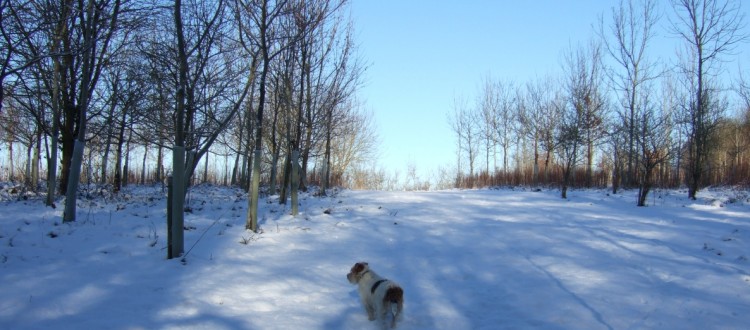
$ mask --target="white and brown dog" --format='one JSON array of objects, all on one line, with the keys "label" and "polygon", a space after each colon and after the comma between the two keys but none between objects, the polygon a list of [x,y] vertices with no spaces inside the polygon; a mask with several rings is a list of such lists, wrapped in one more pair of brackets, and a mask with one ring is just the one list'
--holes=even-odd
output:
[{"label": "white and brown dog", "polygon": [[370,269],[367,262],[357,262],[351,269],[347,276],[348,282],[358,285],[358,289],[361,301],[367,311],[369,320],[379,319],[385,326],[388,317],[392,315],[391,328],[395,328],[396,322],[400,317],[403,307],[403,290],[397,283],[383,278]]}]

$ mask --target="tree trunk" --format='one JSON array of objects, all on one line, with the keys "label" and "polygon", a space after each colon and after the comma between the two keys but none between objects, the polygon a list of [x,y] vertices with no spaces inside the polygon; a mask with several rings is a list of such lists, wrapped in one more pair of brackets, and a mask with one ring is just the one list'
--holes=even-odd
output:
[{"label": "tree trunk", "polygon": [[[244,189],[249,191],[250,187],[250,176],[252,160],[251,151],[253,126],[252,105],[255,93],[255,89],[251,88],[245,115],[244,119],[243,132],[239,135],[242,137],[245,132],[247,134],[246,140],[241,138],[240,143],[241,150],[243,150],[242,155],[241,167],[239,169],[238,184]],[[257,56],[253,56],[250,69],[253,83],[255,78],[255,71],[257,68]]]},{"label": "tree trunk", "polygon": [[[111,146],[111,142],[113,131],[112,119],[115,114],[115,110],[117,102],[113,100],[109,110],[110,110],[105,123],[106,127],[106,132],[104,150],[104,154],[102,158],[101,178],[100,183],[106,183],[107,175],[109,154]],[[115,100],[118,96],[118,91],[119,83],[112,83],[113,92],[112,90],[113,98]]]},{"label": "tree trunk", "polygon": [[172,250],[173,246],[173,230],[172,232],[173,224],[173,213],[174,209],[172,204],[174,200],[173,194],[174,196],[172,181],[173,183],[173,179],[170,175],[167,179],[167,234],[167,258],[170,259],[174,257],[174,254]]},{"label": "tree trunk", "polygon": [[593,149],[594,149],[593,143],[590,139],[587,145],[587,157],[586,180],[586,186],[590,188],[592,186],[593,176],[593,159],[594,153]]},{"label": "tree trunk", "polygon": [[291,215],[296,217],[298,214],[298,210],[299,204],[298,200],[299,178],[299,152],[296,148],[292,153],[291,162],[292,162],[291,171],[291,202],[292,206],[291,210]]},{"label": "tree trunk", "polygon": [[171,259],[181,256],[184,250],[184,202],[185,204],[184,169],[185,149],[181,146],[174,146],[173,151],[173,167],[172,188],[171,211],[172,217],[171,225],[168,229],[172,237],[172,242],[169,248],[167,259]]},{"label": "tree trunk", "polygon": [[84,139],[76,139],[74,143],[73,157],[72,157],[68,178],[65,207],[63,215],[63,221],[64,223],[76,221],[76,205],[78,184],[80,179],[82,162],[85,144]]},{"label": "tree trunk", "polygon": [[651,180],[654,167],[648,164],[643,170],[642,176],[643,175],[641,184],[639,188],[639,192],[638,197],[637,206],[641,207],[646,206],[646,202],[648,194],[652,186]]},{"label": "tree trunk", "polygon": [[[47,192],[46,205],[49,206],[55,207],[54,202],[57,189],[56,183],[57,183],[58,152],[59,118],[58,103],[53,101],[52,104],[53,117],[52,122],[52,131],[49,155],[47,163],[47,167],[48,171],[47,176]],[[57,83],[53,81],[53,90],[52,94],[55,99],[58,93]],[[59,64],[54,66],[59,68]]]},{"label": "tree trunk", "polygon": [[163,180],[162,176],[163,162],[163,154],[164,154],[163,150],[164,140],[160,138],[160,143],[157,148],[157,160],[155,172],[155,181],[158,182],[162,182]]},{"label": "tree trunk", "polygon": [[[245,146],[244,135],[245,130],[242,126],[239,130],[239,135],[238,140],[239,142],[238,151],[235,155],[234,164],[232,168],[231,178],[230,181],[232,186],[237,185],[239,181],[239,177],[238,177],[240,170],[239,165],[240,167],[240,158],[245,153],[244,144]],[[240,116],[240,123],[244,123],[249,114],[247,111],[243,111]]]},{"label": "tree trunk", "polygon": [[538,144],[538,140],[535,135],[534,142],[534,151],[533,172],[533,185],[535,186],[539,186],[539,155]]},{"label": "tree trunk", "polygon": [[118,192],[122,189],[123,175],[123,150],[125,142],[124,133],[125,135],[125,125],[126,115],[124,110],[122,116],[119,122],[117,142],[116,152],[115,159],[115,171],[113,181],[113,188],[114,192]]},{"label": "tree trunk", "polygon": [[240,158],[242,155],[242,147],[240,147],[240,152],[239,152],[235,154],[234,163],[232,168],[231,177],[229,181],[232,186],[236,185],[238,182],[238,176],[240,161],[239,163]]},{"label": "tree trunk", "polygon": [[260,183],[260,167],[262,147],[263,112],[265,103],[266,93],[266,83],[267,75],[270,69],[269,43],[266,35],[268,27],[268,13],[267,2],[263,1],[261,5],[260,14],[261,15],[259,27],[260,41],[260,51],[262,55],[263,65],[258,88],[259,90],[258,109],[256,114],[255,149],[254,153],[252,177],[249,205],[248,216],[246,223],[246,229],[256,232],[258,231],[258,206]]},{"label": "tree trunk", "polygon": [[321,189],[320,193],[323,197],[327,194],[326,190],[330,185],[331,151],[331,138],[332,122],[332,109],[327,109],[326,122],[326,134],[325,149],[325,153],[324,162],[325,160],[324,176],[323,181],[321,185]]},{"label": "tree trunk", "polygon": [[279,199],[279,204],[286,204],[288,198],[289,192],[290,183],[291,163],[290,154],[287,150],[287,154],[285,157],[283,164],[283,175],[280,194]]},{"label": "tree trunk", "polygon": [[32,163],[32,168],[31,179],[33,184],[33,188],[36,190],[39,183],[40,177],[39,171],[41,152],[41,141],[42,133],[40,129],[36,137],[34,152]]},{"label": "tree trunk", "polygon": [[225,163],[224,172],[222,183],[222,185],[227,186],[229,185],[229,156],[227,153],[224,158],[224,165]]},{"label": "tree trunk", "polygon": [[620,178],[621,165],[620,164],[621,161],[618,156],[617,147],[613,148],[615,149],[613,157],[614,157],[613,163],[612,182],[612,194],[617,194],[619,188]]},{"label": "tree trunk", "polygon": [[123,177],[122,184],[123,186],[127,186],[129,183],[130,153],[130,145],[132,138],[132,130],[129,131],[129,136],[126,142],[125,150],[126,150],[125,154],[125,158],[124,165],[122,173]]},{"label": "tree trunk", "polygon": [[27,188],[31,188],[32,186],[31,182],[32,184],[31,171],[33,162],[34,162],[32,154],[34,146],[33,140],[32,140],[27,147],[26,154],[26,160],[27,158],[25,169],[24,180],[24,184]]},{"label": "tree trunk", "polygon": [[[280,156],[278,148],[272,147],[272,156],[270,172],[269,187],[268,194],[274,196],[272,195],[276,195],[276,186],[278,166],[278,160]],[[283,191],[283,186],[282,189]]]},{"label": "tree trunk", "polygon": [[9,146],[8,152],[9,156],[9,180],[14,183],[15,178],[14,169],[15,167],[13,153],[14,155],[13,146],[14,144],[12,140],[8,142]]},{"label": "tree trunk", "polygon": [[260,177],[262,145],[262,127],[263,111],[265,100],[266,77],[269,64],[268,58],[264,58],[264,67],[261,76],[259,90],[260,90],[258,110],[256,120],[256,132],[255,142],[256,144],[253,159],[252,178],[250,191],[251,197],[249,200],[250,203],[248,213],[248,218],[246,222],[246,229],[256,232],[258,231],[258,207],[260,183]]},{"label": "tree trunk", "polygon": [[248,217],[246,225],[246,229],[258,233],[258,208],[260,180],[260,162],[261,150],[259,149],[254,150],[252,176],[248,213]]},{"label": "tree trunk", "polygon": [[142,163],[140,179],[140,183],[141,185],[145,185],[146,181],[146,171],[147,173],[146,167],[146,163],[149,145],[147,141],[144,145],[144,154],[142,159]]},{"label": "tree trunk", "polygon": [[208,168],[209,158],[209,153],[206,153],[205,157],[203,179],[203,183],[208,183],[208,172],[209,166]]},{"label": "tree trunk", "polygon": [[175,96],[175,129],[172,162],[172,185],[171,212],[171,223],[168,222],[169,230],[172,235],[172,242],[168,251],[168,260],[180,256],[184,250],[184,213],[185,191],[184,187],[185,159],[185,126],[186,96],[188,85],[188,65],[185,41],[184,38],[181,8],[181,0],[175,0],[174,13],[174,20],[176,32],[179,67],[179,77],[177,89]]}]

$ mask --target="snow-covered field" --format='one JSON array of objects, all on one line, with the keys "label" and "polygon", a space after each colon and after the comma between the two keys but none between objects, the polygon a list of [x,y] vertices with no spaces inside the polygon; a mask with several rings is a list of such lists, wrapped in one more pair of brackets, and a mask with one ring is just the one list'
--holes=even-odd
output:
[{"label": "snow-covered field", "polygon": [[344,277],[354,262],[364,260],[381,275],[400,282],[405,291],[405,313],[398,329],[747,329],[750,319],[750,208],[748,192],[725,189],[702,191],[697,201],[690,201],[682,191],[660,191],[645,209],[634,206],[635,192],[612,195],[600,190],[572,191],[569,200],[560,200],[558,191],[496,190],[421,192],[342,191],[333,197],[321,198],[303,195],[299,216],[295,218],[271,196],[262,207],[262,233],[256,235],[243,229],[248,200],[240,190],[203,186],[192,189],[186,221],[186,259],[166,260],[165,198],[159,187],[130,187],[117,198],[80,199],[76,224],[60,224],[61,209],[44,208],[41,200],[0,201],[0,329],[377,329],[360,306],[355,287]]}]

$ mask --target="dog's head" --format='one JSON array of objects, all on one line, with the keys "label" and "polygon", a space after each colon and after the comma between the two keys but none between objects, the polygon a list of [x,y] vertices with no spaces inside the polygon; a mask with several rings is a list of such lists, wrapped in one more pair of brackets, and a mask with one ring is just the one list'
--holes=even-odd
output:
[{"label": "dog's head", "polygon": [[357,262],[352,267],[350,271],[347,275],[347,278],[349,282],[353,284],[357,284],[362,277],[369,269],[368,263],[366,262]]}]

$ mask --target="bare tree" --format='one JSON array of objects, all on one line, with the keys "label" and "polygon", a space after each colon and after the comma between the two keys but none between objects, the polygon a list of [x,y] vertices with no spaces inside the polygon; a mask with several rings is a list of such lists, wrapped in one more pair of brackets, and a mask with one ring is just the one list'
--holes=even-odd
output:
[{"label": "bare tree", "polygon": [[676,13],[676,19],[671,22],[673,32],[683,40],[687,52],[682,69],[685,76],[685,84],[691,94],[690,103],[683,107],[689,128],[687,176],[688,182],[688,197],[694,200],[701,185],[708,156],[711,150],[710,138],[714,129],[719,110],[716,106],[717,91],[710,88],[717,84],[711,80],[718,74],[722,56],[732,53],[737,44],[746,40],[744,15],[740,9],[740,2],[725,0],[671,0]]},{"label": "bare tree", "polygon": [[647,52],[649,45],[655,34],[655,30],[659,17],[656,11],[656,0],[621,0],[618,7],[612,9],[611,21],[609,27],[610,38],[606,37],[605,28],[602,22],[601,33],[607,49],[616,66],[610,73],[610,78],[616,91],[620,94],[620,104],[616,111],[622,124],[622,131],[626,136],[626,167],[624,171],[625,175],[623,179],[626,186],[630,186],[634,184],[638,175],[635,172],[639,154],[636,144],[637,135],[639,134],[638,121],[642,119],[645,110],[639,106],[646,105],[641,101],[649,86],[649,82],[657,78],[659,74],[654,68],[655,64],[647,59]]},{"label": "bare tree", "polygon": [[[35,119],[37,125],[50,139],[47,160],[47,192],[46,205],[54,207],[58,189],[57,183],[58,173],[58,154],[62,119],[63,100],[71,100],[67,96],[75,92],[76,85],[70,86],[64,82],[76,70],[65,70],[66,65],[72,62],[75,44],[69,36],[73,6],[64,1],[24,1],[24,11],[16,7],[11,11],[14,15],[4,16],[2,24],[9,31],[14,29],[21,34],[10,34],[19,36],[32,31],[36,32],[19,39],[11,39],[20,42],[6,48],[12,61],[7,64],[15,68],[4,72],[7,74],[11,72],[19,76],[17,87],[25,89],[25,96],[17,101],[30,105],[25,107]],[[62,157],[68,161],[63,161],[64,171],[60,183],[59,190],[64,192],[70,157]],[[68,130],[66,141],[73,141],[72,133]],[[17,2],[11,1],[6,9],[13,7]],[[72,154],[72,146],[65,149]],[[13,63],[25,63],[21,65],[13,65]],[[76,123],[72,119],[67,123]]]},{"label": "bare tree", "polygon": [[334,176],[343,177],[347,170],[353,167],[362,166],[372,162],[375,158],[379,139],[374,129],[373,117],[371,113],[364,110],[361,104],[358,104],[356,100],[349,100],[348,102],[340,105],[341,113],[341,119],[337,121],[336,131],[332,138],[331,147],[331,172]]},{"label": "bare tree", "polygon": [[[482,138],[479,142],[484,143],[486,168],[487,175],[493,175],[497,169],[496,150],[497,145],[502,149],[502,174],[503,180],[507,180],[510,150],[515,140],[516,132],[517,102],[516,90],[512,82],[493,79],[486,77],[477,104],[477,112],[475,116],[477,122],[478,138]],[[489,165],[491,156],[495,164],[492,172]]]},{"label": "bare tree", "polygon": [[[348,104],[354,105],[351,99],[361,83],[361,79],[364,68],[356,56],[355,47],[353,43],[353,31],[349,25],[338,42],[331,56],[330,78],[326,79],[327,83],[324,89],[319,91],[323,93],[323,97],[319,103],[325,111],[324,116],[325,144],[324,148],[325,170],[323,188],[330,186],[330,177],[333,164],[332,154],[334,147],[333,143],[336,136],[336,118],[357,118],[356,113],[350,113],[357,108],[353,106],[344,106]],[[337,114],[337,110],[344,110],[342,114]]]},{"label": "bare tree", "polygon": [[712,158],[720,165],[723,171],[722,179],[722,183],[732,185],[742,184],[748,181],[748,165],[747,160],[750,149],[750,113],[746,105],[742,104],[737,110],[733,116],[728,116],[724,119],[720,121],[717,131],[717,149],[713,154]]},{"label": "bare tree", "polygon": [[603,122],[602,112],[605,104],[601,90],[601,60],[599,47],[595,42],[586,47],[579,46],[577,50],[565,54],[565,83],[567,95],[567,100],[562,110],[562,118],[556,134],[556,143],[562,166],[561,198],[567,198],[567,191],[581,155],[583,153],[587,161],[587,185],[590,181],[593,156],[593,149],[595,142],[603,136],[602,126]]},{"label": "bare tree", "polygon": [[494,88],[499,105],[497,113],[497,126],[496,131],[498,144],[502,148],[503,156],[503,178],[507,184],[509,157],[510,150],[515,140],[517,130],[515,126],[516,121],[517,109],[516,91],[512,82],[505,82],[499,81],[495,83]]},{"label": "bare tree", "polygon": [[640,174],[639,177],[639,188],[637,206],[645,206],[648,195],[654,183],[655,169],[659,166],[667,162],[670,158],[673,150],[670,137],[671,132],[672,114],[675,106],[670,98],[663,98],[661,108],[650,100],[651,93],[644,91],[639,99],[641,111],[636,123],[637,130],[636,139],[636,144],[639,149],[638,165]]},{"label": "bare tree", "polygon": [[582,117],[580,108],[565,106],[564,110],[561,111],[563,114],[561,121],[557,128],[555,136],[556,144],[556,151],[559,156],[562,168],[561,196],[563,199],[567,198],[567,191],[571,183],[571,178],[577,164],[580,160],[580,150],[583,143],[583,139],[581,130],[582,124]]},{"label": "bare tree", "polygon": [[582,100],[578,100],[583,105],[583,136],[585,145],[586,172],[585,183],[587,187],[591,187],[593,175],[595,147],[598,147],[601,141],[606,134],[604,123],[609,107],[604,91],[602,55],[601,45],[597,42],[592,42],[589,46],[589,52],[587,55],[589,58],[587,73],[588,76],[587,89]]},{"label": "bare tree", "polygon": [[69,150],[63,153],[63,161],[66,165],[66,155],[70,157],[68,171],[63,170],[63,175],[67,175],[67,184],[65,208],[63,215],[63,222],[76,221],[76,212],[77,190],[81,172],[81,168],[86,138],[86,125],[88,121],[88,109],[93,92],[96,87],[100,75],[109,57],[115,52],[109,46],[118,27],[118,21],[121,9],[121,0],[116,0],[100,3],[90,0],[85,2],[81,1],[75,8],[72,17],[71,27],[80,29],[80,35],[72,33],[67,36],[67,41],[71,43],[77,43],[77,49],[68,49],[68,51],[80,54],[80,58],[74,59],[70,57],[65,69],[75,72],[80,70],[80,83],[78,76],[72,77],[63,75],[59,78],[69,87],[67,97],[63,98],[65,103],[64,110],[66,124],[63,136],[64,151]]},{"label": "bare tree", "polygon": [[606,141],[603,152],[611,162],[612,170],[611,179],[612,187],[612,193],[617,194],[620,187],[624,170],[626,168],[628,151],[628,136],[627,131],[624,127],[620,118],[613,118],[609,117],[609,129],[607,130]]},{"label": "bare tree", "polygon": [[[138,64],[131,62],[129,68],[113,77],[112,85],[113,93],[112,107],[116,107],[119,110],[111,121],[115,134],[115,165],[113,181],[113,191],[118,192],[127,181],[127,157],[129,154],[126,150],[132,135],[134,125],[141,116],[137,113],[139,109],[140,98],[144,93],[145,85],[141,76],[137,69]],[[125,164],[122,163],[125,156]]]},{"label": "bare tree", "polygon": [[[223,0],[216,2],[191,1],[184,3],[180,0],[176,0],[174,6],[174,31],[177,43],[176,54],[167,52],[176,57],[177,67],[170,67],[176,76],[175,83],[176,91],[175,96],[173,164],[173,200],[171,204],[172,221],[171,228],[173,239],[168,252],[169,257],[176,257],[182,253],[184,246],[182,238],[184,205],[186,189],[201,158],[208,153],[210,148],[235,117],[242,105],[254,81],[254,71],[248,71],[247,59],[244,62],[237,51],[238,47],[230,36],[228,11]],[[166,45],[166,49],[172,49],[173,45]]]},{"label": "bare tree", "polygon": [[[745,81],[744,77],[740,77],[737,88],[737,91],[743,102],[741,110],[739,114],[739,119],[741,124],[740,129],[740,137],[736,137],[735,139],[744,141],[744,144],[740,147],[735,148],[734,154],[738,155],[747,152],[750,148],[750,82]],[[735,162],[735,166],[733,169],[733,173],[735,173],[734,169],[740,167],[739,160]],[[743,143],[736,143],[737,146]],[[747,166],[747,162],[745,162],[745,166]]]},{"label": "bare tree", "polygon": [[[480,114],[481,119],[479,129],[485,149],[485,165],[487,174],[492,175],[497,169],[496,148],[498,139],[497,136],[499,130],[498,115],[500,106],[495,81],[488,75],[484,80],[479,94]],[[492,158],[494,163],[492,170],[490,168],[490,158]]]},{"label": "bare tree", "polygon": [[4,104],[3,99],[6,95],[6,78],[15,75],[44,59],[48,57],[48,52],[34,46],[33,40],[42,34],[43,30],[48,28],[52,22],[48,20],[49,16],[40,15],[34,2],[30,1],[0,0],[0,114]]},{"label": "bare tree", "polygon": [[260,68],[258,89],[259,93],[255,121],[255,147],[253,157],[253,162],[248,214],[246,224],[246,229],[258,232],[258,204],[259,194],[264,112],[266,103],[267,85],[267,80],[271,67],[271,61],[285,49],[291,45],[292,37],[277,24],[279,18],[290,12],[289,1],[256,0],[250,1],[236,0],[235,4],[237,20],[240,27],[240,40],[247,51],[257,46],[259,54]]},{"label": "bare tree", "polygon": [[[478,154],[479,142],[479,130],[474,112],[469,109],[469,106],[465,100],[455,97],[453,105],[453,114],[447,118],[450,125],[457,138],[457,175],[456,182],[457,186],[473,186],[476,159]],[[471,182],[464,182],[462,162],[464,158],[463,153],[465,153],[469,168],[468,179]]]},{"label": "bare tree", "polygon": [[549,167],[552,155],[555,147],[554,134],[555,128],[559,121],[561,114],[555,104],[558,95],[556,95],[555,84],[551,78],[547,77],[526,83],[526,89],[524,105],[518,119],[524,131],[532,141],[533,145],[533,180],[536,185],[539,181],[540,151],[544,151],[544,181],[548,182]]}]

